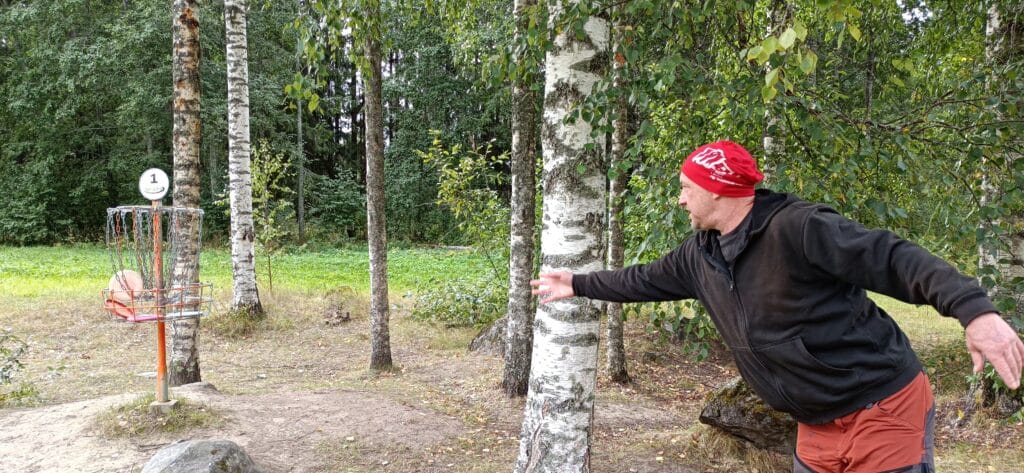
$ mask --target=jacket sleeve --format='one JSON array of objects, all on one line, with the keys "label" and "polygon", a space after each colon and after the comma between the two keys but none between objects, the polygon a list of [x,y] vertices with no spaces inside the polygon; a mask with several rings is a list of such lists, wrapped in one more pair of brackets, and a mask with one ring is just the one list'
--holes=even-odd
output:
[{"label": "jacket sleeve", "polygon": [[803,224],[803,247],[806,258],[812,265],[831,276],[867,290],[887,295],[912,304],[929,304],[943,315],[957,318],[964,327],[980,314],[997,311],[992,302],[975,280],[960,273],[953,267],[921,247],[886,230],[871,230],[828,209],[822,208],[812,212]]},{"label": "jacket sleeve", "polygon": [[686,257],[687,251],[686,247],[695,243],[690,239],[665,256],[648,264],[636,265],[617,270],[609,270],[580,274],[574,274],[572,282],[574,293],[578,296],[613,302],[652,302],[695,298],[689,262]]}]

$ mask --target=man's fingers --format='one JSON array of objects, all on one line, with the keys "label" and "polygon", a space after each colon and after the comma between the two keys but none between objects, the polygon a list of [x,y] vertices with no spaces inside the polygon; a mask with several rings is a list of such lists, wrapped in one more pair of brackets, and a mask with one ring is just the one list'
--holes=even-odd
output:
[{"label": "man's fingers", "polygon": [[989,359],[996,371],[1010,389],[1015,389],[1019,384],[1020,371],[1014,368],[1010,362],[1010,360],[1005,357],[994,357]]},{"label": "man's fingers", "polygon": [[1024,368],[1024,353],[1022,353],[1021,341],[1014,342],[1009,349],[1010,354],[1009,358],[1012,360],[1010,368],[1011,372],[1009,374],[1012,378],[1012,380],[1004,378],[1008,387],[1011,389],[1017,389],[1020,384],[1021,373]]},{"label": "man's fingers", "polygon": [[1024,360],[1021,355],[1019,346],[1020,340],[1014,340],[1003,350],[1005,361],[1004,360],[1006,372],[998,372],[1010,389],[1016,389],[1019,385],[1022,367],[1024,367]]},{"label": "man's fingers", "polygon": [[1021,369],[1017,372],[1019,373],[1024,370],[1024,342],[1017,340],[1014,346],[1014,350],[1016,353],[1017,359],[1019,360],[1018,365]]},{"label": "man's fingers", "polygon": [[982,371],[984,367],[984,363],[985,359],[983,355],[975,349],[971,348],[969,350],[972,358],[973,364],[973,372],[978,373]]}]

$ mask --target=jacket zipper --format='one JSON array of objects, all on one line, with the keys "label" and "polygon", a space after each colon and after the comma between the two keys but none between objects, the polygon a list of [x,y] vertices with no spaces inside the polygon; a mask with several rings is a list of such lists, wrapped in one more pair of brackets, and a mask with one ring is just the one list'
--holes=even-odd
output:
[{"label": "jacket zipper", "polygon": [[754,349],[749,338],[750,331],[749,326],[749,318],[738,292],[735,287],[735,283],[734,264],[728,264],[726,274],[729,280],[730,291],[733,294],[739,316],[742,320],[742,335],[745,344],[750,353],[751,359],[755,361],[768,376],[775,388],[779,396],[779,400],[787,404],[791,404],[790,408],[792,412],[800,412],[799,408],[788,401],[788,397],[784,393],[779,377],[773,374],[762,361]]}]

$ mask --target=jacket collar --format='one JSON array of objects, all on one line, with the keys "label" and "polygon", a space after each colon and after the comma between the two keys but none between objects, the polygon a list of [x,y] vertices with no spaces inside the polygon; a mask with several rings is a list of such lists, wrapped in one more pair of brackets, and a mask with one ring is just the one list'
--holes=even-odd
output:
[{"label": "jacket collar", "polygon": [[[750,229],[747,240],[743,244],[740,254],[742,253],[749,241],[755,238],[766,229],[772,218],[782,209],[800,199],[790,194],[775,192],[768,189],[758,189],[755,194],[754,204],[752,210],[752,217],[749,223]],[[699,246],[706,257],[720,258],[719,242],[717,238],[720,234],[718,230],[701,230],[695,236]]]}]

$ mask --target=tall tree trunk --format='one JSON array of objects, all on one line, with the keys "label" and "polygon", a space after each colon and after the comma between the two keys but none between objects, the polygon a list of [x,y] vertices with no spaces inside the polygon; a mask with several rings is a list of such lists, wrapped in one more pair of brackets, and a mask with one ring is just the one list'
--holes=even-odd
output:
[{"label": "tall tree trunk", "polygon": [[[1024,216],[1019,209],[1003,209],[1004,218],[982,222],[982,234],[988,236],[979,241],[979,264],[982,274],[992,274],[994,284],[987,284],[994,299],[1011,298],[1017,303],[1016,311],[1003,314],[1008,321],[1017,318],[1019,323],[1024,311],[1024,294],[1009,286],[1015,278],[1024,277],[1024,230]],[[989,8],[986,29],[986,58],[992,71],[989,77],[989,93],[1001,102],[1018,98],[1020,91],[1013,90],[1014,82],[1006,79],[1005,70],[1024,56],[1024,21],[1021,17],[1024,12],[1024,8],[993,5]],[[1014,164],[1021,157],[1010,146],[1001,146],[1003,155],[989,157],[985,163],[985,173],[982,178],[982,189],[981,202],[983,206],[1000,205],[1005,189],[1015,185],[1012,179]],[[1020,120],[1018,115],[1010,116],[1011,110],[996,112],[999,120]]]},{"label": "tall tree trunk", "polygon": [[[583,27],[584,37],[579,37],[570,29],[561,29],[545,59],[545,95],[542,136],[544,162],[543,171],[543,190],[542,271],[566,270],[580,272],[600,270],[604,265],[604,220],[606,209],[606,178],[602,161],[603,139],[591,140],[591,125],[582,119],[568,125],[564,120],[571,109],[590,93],[608,65],[609,22],[603,17],[589,17]],[[600,323],[599,303],[578,298],[572,298],[538,306],[534,324],[534,342],[530,384],[521,434],[520,448],[515,472],[589,472]],[[549,0],[549,28],[555,28],[562,11],[562,1]]]},{"label": "tall tree trunk", "polygon": [[225,0],[225,20],[228,104],[228,139],[230,186],[232,273],[233,286],[232,309],[243,312],[253,317],[262,317],[263,311],[257,289],[254,256],[254,227],[253,223],[249,113],[248,73],[247,60],[247,9],[246,0]]},{"label": "tall tree trunk", "polygon": [[[364,49],[368,63],[365,73],[365,90],[367,209],[367,229],[370,264],[371,316],[371,350],[370,369],[389,371],[392,367],[392,356],[390,347],[387,260],[387,240],[385,210],[383,113],[382,107],[381,52],[380,38],[371,33],[366,35]],[[371,1],[368,13],[369,18],[380,19],[380,2]]]},{"label": "tall tree trunk", "polygon": [[[1003,200],[1005,190],[1016,185],[1013,180],[1014,163],[1021,157],[1006,143],[997,143],[996,148],[1001,153],[984,158],[982,164],[981,207],[1001,207],[998,212],[982,211],[978,245],[981,281],[998,305],[1014,301],[1016,309],[1004,311],[1002,315],[1012,326],[1020,326],[1024,312],[1024,297],[1014,279],[1024,277],[1024,231],[1024,216],[1021,208],[1007,208],[1008,202]],[[986,25],[986,60],[991,70],[987,85],[988,93],[1000,103],[1018,98],[1020,91],[1014,89],[1013,81],[1007,80],[1006,69],[1019,59],[1024,51],[1024,23],[1020,18],[1023,9],[1019,6],[1010,7],[996,3],[989,8]],[[998,415],[1008,416],[1019,410],[1024,402],[1024,394],[995,388],[994,379],[983,377],[981,382],[970,389],[966,397],[968,416],[979,406],[978,399],[984,406],[994,405]],[[1019,116],[1008,116],[1009,110],[1003,111],[996,109],[997,120],[1019,120]],[[1003,217],[991,217],[994,213]]]},{"label": "tall tree trunk", "polygon": [[[358,88],[358,68],[353,67],[349,85],[349,96],[350,102],[349,119],[350,125],[348,145],[350,152],[350,156],[351,164],[355,166],[357,182],[365,186],[366,182],[365,177],[366,162],[365,162],[365,147],[360,146],[360,142],[359,137],[364,134],[363,126],[360,123],[360,112],[364,110],[365,99],[360,103]],[[361,147],[364,151],[363,154],[359,152]]]},{"label": "tall tree trunk", "polygon": [[[509,286],[502,390],[510,397],[523,396],[528,392],[532,337],[533,306],[529,283],[533,272],[535,215],[535,170],[538,139],[538,126],[537,95],[531,86],[540,71],[530,70],[512,85],[512,99],[511,214],[510,235]],[[536,0],[515,0],[514,6],[515,26],[515,44],[522,44],[529,24],[528,9],[536,6]],[[516,63],[521,63],[521,58],[516,58]]]},{"label": "tall tree trunk", "polygon": [[[200,203],[200,175],[199,171],[201,139],[200,104],[200,50],[197,0],[174,0],[172,9],[173,27],[172,77],[174,90],[173,101],[173,152],[174,158],[173,181],[173,205],[178,207],[198,208]],[[191,318],[172,321],[171,358],[168,373],[168,383],[173,386],[201,381],[201,376],[198,352],[199,318]],[[179,242],[171,285],[181,286],[197,282],[199,269],[199,221],[186,221],[179,231],[184,233]]]},{"label": "tall tree trunk", "polygon": [[[629,109],[625,93],[625,56],[619,52],[623,46],[623,30],[616,28],[615,39],[617,50],[612,65],[615,71],[614,86],[621,92],[615,101],[616,115],[613,125],[611,151],[608,161],[608,167],[611,173],[609,192],[607,269],[621,269],[624,264],[624,238],[623,219],[624,198],[629,177],[623,164],[629,136]],[[621,303],[607,303],[606,307],[607,319],[607,373],[611,380],[620,383],[627,383],[631,380],[627,370],[624,342],[624,324],[623,307]]]},{"label": "tall tree trunk", "polygon": [[[765,126],[763,131],[762,140],[764,156],[762,163],[765,184],[773,181],[778,164],[782,161],[785,150],[782,116],[783,110],[774,108],[780,102],[774,101],[765,108]],[[768,26],[768,35],[777,35],[784,31],[790,18],[789,3],[785,0],[773,0],[768,11],[769,28]],[[772,68],[770,64],[765,64],[765,73],[770,73]]]},{"label": "tall tree trunk", "polygon": [[[305,166],[303,136],[303,123],[302,119],[303,111],[302,102],[300,98],[296,112],[297,133],[296,156],[297,178],[297,206],[296,210],[297,214],[298,236],[300,245],[305,242],[305,215],[304,196]],[[301,73],[301,38],[297,38],[296,61],[296,66],[297,72]]]}]

